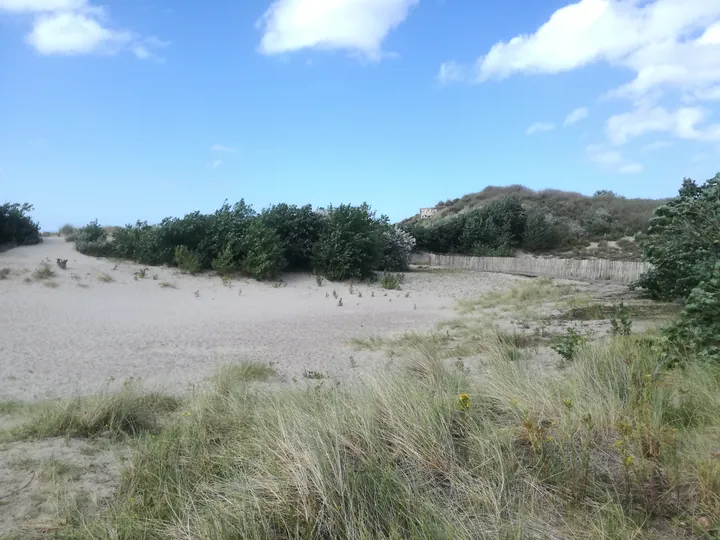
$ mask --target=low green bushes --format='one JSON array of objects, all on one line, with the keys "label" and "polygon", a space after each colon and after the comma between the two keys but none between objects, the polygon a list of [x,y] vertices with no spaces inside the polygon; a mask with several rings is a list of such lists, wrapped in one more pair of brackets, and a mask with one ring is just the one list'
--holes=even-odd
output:
[{"label": "low green bushes", "polygon": [[173,265],[193,274],[211,268],[224,276],[238,272],[257,279],[273,279],[286,270],[311,270],[332,280],[361,279],[373,278],[375,270],[398,271],[407,270],[415,240],[410,234],[390,224],[386,216],[377,217],[368,205],[343,205],[318,212],[310,207],[279,204],[257,213],[242,200],[234,205],[225,204],[211,215],[194,212],[180,218],[166,218],[155,226],[141,221],[117,230],[110,239],[105,230],[95,221],[75,233],[76,246],[79,252],[90,255],[118,257],[149,265]]}]

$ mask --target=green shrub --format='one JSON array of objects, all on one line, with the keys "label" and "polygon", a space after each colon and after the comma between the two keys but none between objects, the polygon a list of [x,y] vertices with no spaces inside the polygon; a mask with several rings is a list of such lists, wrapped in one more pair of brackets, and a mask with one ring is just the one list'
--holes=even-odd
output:
[{"label": "green shrub", "polygon": [[175,265],[182,270],[191,274],[195,274],[200,272],[202,268],[200,264],[198,255],[183,245],[175,247],[174,261]]},{"label": "green shrub", "polygon": [[371,277],[381,261],[383,242],[383,226],[375,219],[375,215],[367,204],[357,206],[343,205],[328,209],[326,225],[316,245],[314,261],[316,270],[331,280],[361,279]]},{"label": "green shrub", "polygon": [[212,268],[220,275],[225,276],[235,273],[238,269],[235,260],[235,254],[232,243],[228,243],[225,247],[211,263]]},{"label": "green shrub", "polygon": [[647,233],[638,239],[646,260],[653,264],[653,268],[644,274],[635,285],[643,288],[651,298],[673,300],[688,296],[693,289],[712,275],[715,267],[720,258],[720,173],[702,186],[698,186],[691,179],[685,179],[677,197],[656,210]]},{"label": "green shrub", "polygon": [[108,240],[107,233],[103,227],[99,225],[96,219],[84,227],[77,230],[74,236],[76,250],[84,255],[100,257],[109,257],[113,255],[113,244]]},{"label": "green shrub", "polygon": [[283,244],[288,268],[292,270],[311,270],[313,261],[313,247],[317,242],[322,232],[325,222],[321,214],[313,210],[310,205],[299,207],[282,203],[273,206],[261,212],[261,219],[266,225],[277,232]]},{"label": "green shrub", "polygon": [[397,226],[388,226],[383,234],[384,240],[384,244],[382,256],[381,270],[393,272],[404,271],[408,270],[412,252],[416,244],[415,238],[409,233]]},{"label": "green shrub", "polygon": [[26,203],[22,204],[16,203],[6,203],[0,206],[0,246],[7,245],[32,245],[42,242],[42,236],[41,236],[38,223],[33,221],[28,214],[33,210],[33,206]]},{"label": "green shrub", "polygon": [[260,219],[256,218],[251,221],[246,230],[242,242],[245,255],[242,264],[243,271],[248,275],[259,280],[273,279],[283,271],[287,263],[284,257],[284,244],[277,232]]},{"label": "green shrub", "polygon": [[572,328],[567,328],[567,334],[557,339],[556,343],[551,348],[560,355],[565,361],[569,362],[573,360],[580,349],[583,346],[587,343],[587,338],[579,334]]}]

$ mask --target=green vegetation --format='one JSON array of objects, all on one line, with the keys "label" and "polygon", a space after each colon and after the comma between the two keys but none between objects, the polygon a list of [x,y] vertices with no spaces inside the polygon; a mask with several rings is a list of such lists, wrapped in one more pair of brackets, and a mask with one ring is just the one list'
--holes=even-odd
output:
[{"label": "green vegetation", "polygon": [[33,221],[28,214],[33,211],[33,206],[26,203],[22,204],[16,203],[5,203],[0,206],[0,250],[9,247],[20,245],[32,245],[42,242],[42,236],[41,236],[38,223]]},{"label": "green vegetation", "polygon": [[685,299],[685,308],[676,324],[669,331],[670,338],[675,342],[706,356],[720,358],[720,173],[700,186],[690,179],[685,179],[678,196],[656,210],[647,233],[640,238],[640,243],[647,260],[655,265],[635,285],[642,288],[647,295],[657,299]]},{"label": "green vegetation", "polygon": [[140,222],[114,231],[111,239],[104,229],[94,222],[75,233],[76,248],[84,254],[117,257],[148,265],[173,265],[192,273],[212,268],[224,277],[240,273],[257,279],[270,280],[277,278],[284,270],[310,270],[331,280],[363,279],[372,278],[376,270],[400,271],[407,270],[414,240],[409,234],[390,224],[386,216],[379,217],[366,205],[355,206],[343,205],[317,211],[308,206],[277,205],[257,213],[241,200],[232,206],[226,203],[213,214],[191,213],[182,218],[165,218],[158,226]]},{"label": "green vegetation", "polygon": [[44,280],[49,279],[56,276],[49,261],[43,261],[38,268],[33,271],[32,276],[35,280]]},{"label": "green vegetation", "polygon": [[[483,191],[450,201],[438,203],[439,212],[428,220],[413,218],[404,222],[403,227],[417,239],[417,249],[439,253],[459,253],[484,256],[512,256],[516,248],[532,252],[545,252],[571,249],[588,245],[590,241],[619,240],[645,230],[654,209],[666,201],[643,199],[627,199],[608,191],[599,191],[593,197],[555,190],[535,191],[518,185],[505,187],[487,187]],[[618,246],[621,252],[635,249],[626,243]]]},{"label": "green vegetation", "polygon": [[381,285],[383,289],[394,290],[400,289],[401,285],[404,281],[404,274],[398,273],[391,273],[385,272],[381,279]]},{"label": "green vegetation", "polygon": [[60,227],[58,234],[62,236],[68,236],[72,235],[76,232],[76,228],[72,225],[68,223]]},{"label": "green vegetation", "polygon": [[601,340],[580,348],[559,378],[539,376],[521,356],[512,362],[492,342],[481,373],[476,374],[460,361],[448,366],[432,347],[417,348],[400,369],[346,389],[317,387],[263,391],[227,370],[217,376],[231,382],[190,396],[180,403],[135,389],[86,401],[50,404],[30,414],[30,422],[14,431],[16,438],[70,434],[83,437],[109,436],[128,441],[133,450],[114,499],[100,515],[76,509],[56,533],[61,538],[209,539],[218,537],[256,539],[456,538],[652,538],[659,528],[668,537],[708,536],[720,523],[720,472],[715,453],[720,414],[720,365],[692,361],[673,369],[657,354],[654,340],[634,335]]},{"label": "green vegetation", "polygon": [[119,393],[72,399],[67,401],[51,402],[31,408],[30,418],[26,423],[11,431],[11,437],[16,440],[43,438],[61,436],[71,437],[75,436],[90,437],[102,434],[107,434],[113,437],[124,436],[135,436],[158,429],[159,415],[178,409],[180,403],[178,399],[160,394],[144,392],[136,383],[129,381]]}]

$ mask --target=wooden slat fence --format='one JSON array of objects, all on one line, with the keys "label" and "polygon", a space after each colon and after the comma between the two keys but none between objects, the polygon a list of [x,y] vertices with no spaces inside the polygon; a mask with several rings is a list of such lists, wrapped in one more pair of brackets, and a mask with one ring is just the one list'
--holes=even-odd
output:
[{"label": "wooden slat fence", "polygon": [[608,281],[620,283],[629,283],[635,281],[644,272],[651,268],[651,264],[644,262],[606,260],[602,259],[588,260],[553,258],[523,257],[512,258],[504,257],[473,257],[457,255],[444,255],[428,253],[416,253],[412,255],[412,264],[435,267],[536,276],[594,281]]}]

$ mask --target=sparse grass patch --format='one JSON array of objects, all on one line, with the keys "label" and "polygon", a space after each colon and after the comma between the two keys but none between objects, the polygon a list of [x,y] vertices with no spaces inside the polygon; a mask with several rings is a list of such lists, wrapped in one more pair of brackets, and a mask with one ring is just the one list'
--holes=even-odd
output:
[{"label": "sparse grass patch", "polygon": [[125,384],[122,390],[116,393],[107,393],[96,396],[44,403],[33,407],[26,423],[11,431],[11,436],[17,440],[64,436],[90,437],[102,434],[109,434],[113,436],[134,436],[157,429],[159,416],[177,409],[180,403],[177,398],[144,390],[132,381]]},{"label": "sparse grass patch", "polygon": [[50,263],[44,260],[38,268],[33,271],[32,275],[33,279],[38,280],[42,280],[49,279],[55,276],[55,272],[54,272]]},{"label": "sparse grass patch", "polygon": [[[619,308],[617,304],[593,303],[585,305],[573,307],[562,313],[553,317],[554,319],[563,320],[581,321],[610,319],[616,314]],[[683,307],[678,304],[673,303],[651,302],[645,302],[641,303],[623,303],[628,317],[632,319],[652,319],[668,317],[679,314]]]},{"label": "sparse grass patch", "polygon": [[385,272],[381,279],[381,285],[383,289],[396,290],[400,289],[405,277],[404,274],[398,273],[393,273]]},{"label": "sparse grass patch", "polygon": [[258,362],[245,362],[241,363],[227,365],[221,368],[214,378],[217,392],[222,395],[228,395],[232,389],[243,383],[258,381],[266,381],[276,376],[277,372],[272,366]]},{"label": "sparse grass patch", "polygon": [[0,400],[0,414],[14,414],[23,409],[24,404],[18,401],[10,400]]},{"label": "sparse grass patch", "polygon": [[462,313],[470,313],[478,307],[487,308],[499,306],[525,307],[535,304],[560,300],[577,292],[575,287],[568,285],[557,285],[551,279],[535,278],[530,280],[520,282],[508,290],[492,292],[478,299],[458,301],[457,309]]},{"label": "sparse grass patch", "polygon": [[42,284],[46,287],[55,289],[59,287],[59,285],[57,282],[53,281],[46,281]]},{"label": "sparse grass patch", "polygon": [[115,280],[112,276],[106,273],[102,272],[97,276],[98,280],[102,282],[109,283],[114,282]]},{"label": "sparse grass patch", "polygon": [[158,285],[162,288],[168,288],[177,289],[177,287],[175,284],[165,281],[161,282],[159,282]]},{"label": "sparse grass patch", "polygon": [[321,380],[326,378],[326,375],[321,372],[312,370],[305,370],[303,373],[303,377],[307,379],[316,380]]}]

